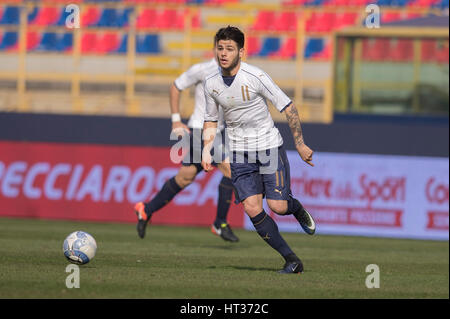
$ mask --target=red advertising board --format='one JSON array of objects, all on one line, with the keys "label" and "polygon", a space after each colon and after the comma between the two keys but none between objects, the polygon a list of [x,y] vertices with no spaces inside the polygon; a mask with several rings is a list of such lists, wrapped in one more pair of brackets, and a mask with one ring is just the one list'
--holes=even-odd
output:
[{"label": "red advertising board", "polygon": [[[23,217],[100,221],[135,222],[137,218],[133,212],[133,203],[150,200],[167,180],[176,174],[180,165],[170,161],[169,154],[170,148],[73,144],[13,142],[0,142],[0,216]],[[153,216],[152,223],[157,224],[188,225],[211,225],[215,217],[218,188],[222,175],[218,170],[208,173],[201,172],[193,183],[175,197],[172,201]],[[228,216],[231,227],[243,227],[243,211],[241,205],[232,204]]]}]

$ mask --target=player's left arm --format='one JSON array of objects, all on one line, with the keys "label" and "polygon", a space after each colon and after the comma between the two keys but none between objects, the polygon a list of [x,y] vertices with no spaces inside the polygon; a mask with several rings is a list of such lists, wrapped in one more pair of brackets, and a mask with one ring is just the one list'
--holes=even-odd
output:
[{"label": "player's left arm", "polygon": [[297,109],[293,103],[292,103],[284,109],[284,112],[289,126],[291,130],[296,148],[303,161],[312,166],[315,166],[312,162],[312,156],[314,152],[305,144],[299,115]]},{"label": "player's left arm", "polygon": [[274,82],[267,73],[261,71],[258,77],[259,81],[259,91],[262,96],[270,100],[273,105],[281,112],[284,112],[293,136],[296,148],[302,159],[309,165],[314,166],[312,159],[313,151],[305,144],[301,125],[299,115],[295,106],[289,98]]}]

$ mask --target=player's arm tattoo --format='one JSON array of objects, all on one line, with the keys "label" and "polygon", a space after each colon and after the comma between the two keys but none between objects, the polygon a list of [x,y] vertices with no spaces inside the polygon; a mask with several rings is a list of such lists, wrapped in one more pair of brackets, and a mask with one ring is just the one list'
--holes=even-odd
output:
[{"label": "player's arm tattoo", "polygon": [[293,135],[294,141],[296,146],[300,146],[300,145],[304,144],[304,142],[301,125],[299,115],[297,110],[294,104],[292,103],[291,105],[286,108],[285,113],[286,118],[289,126]]}]

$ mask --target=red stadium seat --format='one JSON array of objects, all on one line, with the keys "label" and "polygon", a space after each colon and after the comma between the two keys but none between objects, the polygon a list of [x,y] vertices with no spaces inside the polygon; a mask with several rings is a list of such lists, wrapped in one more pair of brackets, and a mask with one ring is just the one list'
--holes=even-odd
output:
[{"label": "red stadium seat", "polygon": [[273,11],[266,10],[262,10],[258,12],[258,13],[254,23],[251,27],[252,30],[263,31],[265,31],[270,30],[272,25],[275,20],[275,12]]},{"label": "red stadium seat", "polygon": [[167,29],[165,30],[172,29],[176,29],[177,27],[178,11],[175,9],[163,9],[163,11],[159,12],[157,15],[156,20],[155,27],[159,29]]},{"label": "red stadium seat", "polygon": [[139,28],[154,28],[156,25],[156,21],[157,13],[156,9],[144,9],[138,16],[136,22],[136,27]]},{"label": "red stadium seat", "polygon": [[401,14],[398,12],[388,12],[386,13],[381,13],[381,21],[382,23],[386,23],[400,20],[402,19]]},{"label": "red stadium seat", "polygon": [[313,54],[312,59],[315,60],[330,60],[332,56],[332,47],[331,42],[328,42],[325,46],[323,50],[318,53]]},{"label": "red stadium seat", "polygon": [[358,15],[357,13],[353,13],[345,12],[346,13],[341,13],[336,15],[334,29],[340,29],[348,26],[352,26],[356,24],[358,20]]},{"label": "red stadium seat", "polygon": [[86,10],[81,13],[81,25],[84,26],[92,26],[97,24],[100,18],[101,12],[100,14],[100,9],[97,7],[88,7]]},{"label": "red stadium seat", "polygon": [[27,34],[27,51],[29,51],[33,50],[39,45],[40,41],[40,36],[37,32],[33,31],[28,31]]},{"label": "red stadium seat", "polygon": [[56,7],[44,7],[39,10],[37,15],[34,20],[30,22],[30,24],[38,26],[46,26],[54,24],[59,20],[61,10]]},{"label": "red stadium seat", "polygon": [[[201,27],[201,21],[200,12],[201,11],[197,10],[195,12],[191,12],[191,27],[197,29]],[[178,14],[177,21],[175,27],[177,29],[182,30],[185,26],[186,18],[189,8]]]},{"label": "red stadium seat", "polygon": [[246,39],[247,45],[247,55],[250,56],[256,55],[261,50],[261,46],[260,39],[257,37],[250,36]]},{"label": "red stadium seat", "polygon": [[115,51],[119,48],[120,43],[119,36],[117,32],[107,32],[100,37],[97,42],[95,52],[103,54],[108,53]]},{"label": "red stadium seat", "polygon": [[272,54],[270,56],[286,59],[290,59],[295,57],[296,56],[297,46],[296,48],[297,42],[295,37],[291,37],[286,39],[282,45],[282,46],[279,51]]},{"label": "red stadium seat", "polygon": [[319,13],[313,12],[306,24],[306,31],[311,32],[330,32],[333,28],[335,24],[336,14],[331,12],[327,12]]},{"label": "red stadium seat", "polygon": [[295,12],[289,11],[284,11],[286,12],[282,12],[277,16],[273,26],[276,31],[296,31],[297,29],[297,15]]},{"label": "red stadium seat", "polygon": [[417,0],[415,1],[411,2],[407,5],[410,7],[417,8],[428,8],[435,4],[441,3],[440,2],[440,0]]},{"label": "red stadium seat", "polygon": [[82,35],[81,44],[81,52],[84,53],[90,53],[95,52],[97,45],[97,34],[93,32],[87,32]]}]

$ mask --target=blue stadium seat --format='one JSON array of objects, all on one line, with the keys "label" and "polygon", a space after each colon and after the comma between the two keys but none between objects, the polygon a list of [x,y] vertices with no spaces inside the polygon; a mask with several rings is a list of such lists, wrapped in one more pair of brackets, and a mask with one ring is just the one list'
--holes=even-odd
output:
[{"label": "blue stadium seat", "polygon": [[121,42],[118,49],[114,52],[117,53],[123,53],[123,54],[127,52],[127,46],[128,38],[128,34],[125,34],[122,38]]},{"label": "blue stadium seat", "polygon": [[57,51],[58,39],[57,33],[51,32],[45,32],[42,36],[41,43],[37,46],[36,51]]},{"label": "blue stadium seat", "polygon": [[303,5],[306,6],[322,6],[326,0],[312,0],[307,2]]},{"label": "blue stadium seat", "polygon": [[20,20],[20,8],[18,7],[9,6],[4,10],[2,18],[0,21],[0,25],[10,24],[14,24],[18,25]]},{"label": "blue stadium seat", "polygon": [[31,11],[28,15],[28,22],[30,22],[34,20],[38,15],[39,11],[39,8],[38,7],[34,7],[32,13]]},{"label": "blue stadium seat", "polygon": [[311,57],[316,53],[317,53],[321,52],[324,48],[324,40],[320,38],[312,38],[310,39],[309,39],[306,45],[304,55],[305,58],[309,58]]},{"label": "blue stadium seat", "polygon": [[59,35],[58,40],[56,47],[56,51],[62,52],[66,52],[67,51],[73,47],[73,33],[65,33],[61,35]]},{"label": "blue stadium seat", "polygon": [[113,8],[104,8],[102,12],[99,20],[97,24],[97,26],[102,27],[118,27],[119,18],[118,15],[117,10]]},{"label": "blue stadium seat", "polygon": [[120,11],[119,11],[118,15],[118,19],[117,23],[119,27],[125,27],[129,25],[129,18],[130,14],[134,11],[134,8],[127,8]]},{"label": "blue stadium seat", "polygon": [[148,34],[144,36],[137,35],[136,40],[136,52],[139,53],[155,54],[161,52],[159,43],[159,39],[158,35],[154,34]]},{"label": "blue stadium seat", "polygon": [[12,47],[18,43],[18,33],[16,32],[5,32],[3,35],[2,42],[1,40],[0,46],[0,50],[6,50]]},{"label": "blue stadium seat", "polygon": [[274,38],[270,37],[265,39],[262,45],[261,51],[257,54],[260,56],[264,57],[268,56],[272,53],[273,53],[277,52],[280,48],[280,38]]}]

